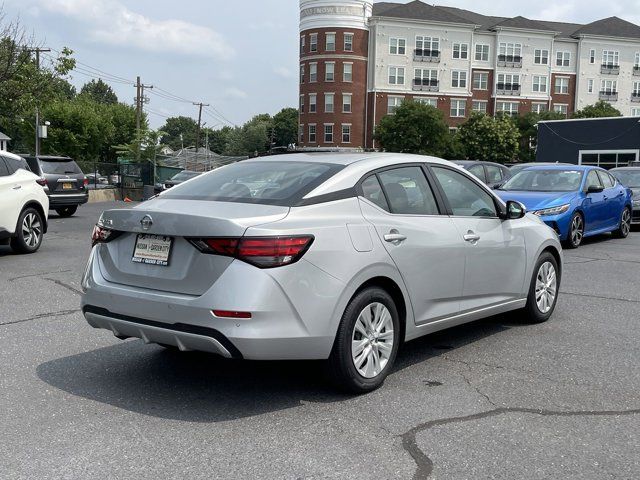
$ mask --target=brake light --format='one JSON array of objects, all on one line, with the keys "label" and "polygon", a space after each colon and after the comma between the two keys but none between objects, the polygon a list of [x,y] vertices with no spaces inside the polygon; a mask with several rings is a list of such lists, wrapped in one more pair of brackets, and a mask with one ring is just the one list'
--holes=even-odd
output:
[{"label": "brake light", "polygon": [[83,180],[83,184],[86,188],[89,184],[89,180],[86,176]]},{"label": "brake light", "polygon": [[242,319],[251,319],[252,316],[250,312],[231,311],[219,310],[212,310],[212,313],[217,317],[227,318]]},{"label": "brake light", "polygon": [[92,247],[100,243],[107,243],[113,240],[122,233],[111,229],[109,229],[99,225],[95,225],[93,229],[91,238],[92,242]]},{"label": "brake light", "polygon": [[229,256],[261,268],[270,268],[289,265],[299,260],[309,248],[314,240],[314,236],[275,236],[272,237],[213,238],[193,239],[189,241],[203,253]]},{"label": "brake light", "polygon": [[47,182],[46,178],[42,177],[36,180],[36,184],[37,183],[42,186],[47,186]]}]

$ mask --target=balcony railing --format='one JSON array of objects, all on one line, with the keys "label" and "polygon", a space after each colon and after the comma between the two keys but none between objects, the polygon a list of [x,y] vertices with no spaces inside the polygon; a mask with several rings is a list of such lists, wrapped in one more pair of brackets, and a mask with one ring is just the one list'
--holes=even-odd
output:
[{"label": "balcony railing", "polygon": [[619,75],[620,73],[620,67],[619,65],[611,64],[602,64],[601,67],[601,73],[604,74],[615,75]]},{"label": "balcony railing", "polygon": [[640,76],[640,65],[633,67],[633,75],[636,76]]},{"label": "balcony railing", "polygon": [[414,51],[414,60],[416,61],[431,62],[435,63],[440,62],[440,50],[416,49]]},{"label": "balcony railing", "polygon": [[640,103],[640,92],[633,92],[631,96],[631,102],[636,103]]},{"label": "balcony railing", "polygon": [[522,68],[522,56],[506,55],[498,55],[498,66],[503,67]]},{"label": "balcony railing", "polygon": [[498,83],[496,87],[496,95],[521,95],[521,89],[520,84],[508,83]]},{"label": "balcony railing", "polygon": [[618,100],[618,93],[617,91],[609,90],[599,91],[599,99],[601,100],[614,102]]},{"label": "balcony railing", "polygon": [[413,90],[419,91],[423,91],[438,92],[439,90],[439,81],[435,79],[419,78],[415,78],[413,81]]}]

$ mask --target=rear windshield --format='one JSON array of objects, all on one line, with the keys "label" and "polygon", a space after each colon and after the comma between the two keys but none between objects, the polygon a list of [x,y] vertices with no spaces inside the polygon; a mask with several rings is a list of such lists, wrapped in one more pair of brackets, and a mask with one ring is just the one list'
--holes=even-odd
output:
[{"label": "rear windshield", "polygon": [[179,185],[162,194],[163,198],[172,199],[203,200],[292,206],[314,188],[322,183],[344,167],[340,165],[293,161],[285,162],[256,160],[240,162],[223,167],[194,179],[188,183]]},{"label": "rear windshield", "polygon": [[185,181],[200,175],[200,173],[196,172],[191,172],[183,171],[171,177],[171,180],[176,181]]},{"label": "rear windshield", "polygon": [[617,178],[620,183],[626,187],[640,187],[640,168],[633,170],[627,170],[611,171],[611,173]]},{"label": "rear windshield", "polygon": [[576,191],[580,188],[583,172],[576,170],[569,170],[551,169],[547,170],[535,169],[530,169],[522,171],[514,176],[503,185],[499,190],[512,191],[551,192],[565,192]]},{"label": "rear windshield", "polygon": [[43,174],[55,174],[59,175],[72,174],[82,174],[81,170],[75,161],[67,159],[54,160],[52,159],[40,159],[40,163]]}]

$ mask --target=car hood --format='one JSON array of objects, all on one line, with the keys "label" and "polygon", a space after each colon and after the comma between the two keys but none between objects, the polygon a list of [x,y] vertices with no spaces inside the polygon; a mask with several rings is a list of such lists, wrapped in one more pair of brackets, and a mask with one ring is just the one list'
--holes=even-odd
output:
[{"label": "car hood", "polygon": [[518,191],[505,191],[499,190],[495,192],[500,196],[503,201],[514,200],[520,202],[525,205],[528,211],[534,211],[559,206],[570,203],[576,198],[578,192],[540,192]]}]

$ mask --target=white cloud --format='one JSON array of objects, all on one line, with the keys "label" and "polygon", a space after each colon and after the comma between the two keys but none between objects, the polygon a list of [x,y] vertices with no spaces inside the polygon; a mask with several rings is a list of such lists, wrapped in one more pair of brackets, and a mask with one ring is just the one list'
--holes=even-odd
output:
[{"label": "white cloud", "polygon": [[98,42],[112,45],[134,47],[144,50],[165,53],[175,53],[225,59],[232,57],[235,52],[222,35],[209,28],[179,20],[156,20],[130,10],[116,0],[40,0],[40,6],[44,9],[78,20],[86,27],[88,36]]},{"label": "white cloud", "polygon": [[239,89],[235,87],[230,87],[225,90],[225,93],[227,97],[229,97],[237,99],[246,99],[248,96],[248,94],[242,90]]},{"label": "white cloud", "polygon": [[282,66],[277,66],[279,67],[274,67],[273,72],[278,76],[285,79],[291,78],[293,74],[292,74],[291,70],[287,68]]}]

